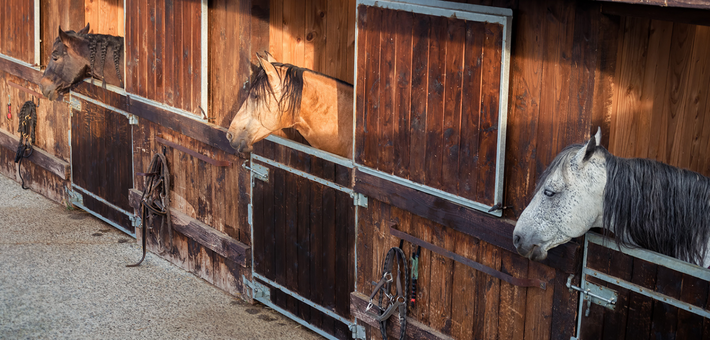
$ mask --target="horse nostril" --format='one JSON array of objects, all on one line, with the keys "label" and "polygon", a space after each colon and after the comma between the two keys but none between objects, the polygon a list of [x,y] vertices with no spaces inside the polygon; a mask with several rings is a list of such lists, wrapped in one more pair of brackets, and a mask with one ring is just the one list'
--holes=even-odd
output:
[{"label": "horse nostril", "polygon": [[514,245],[517,249],[518,248],[520,243],[521,237],[519,235],[515,235],[514,238]]},{"label": "horse nostril", "polygon": [[231,142],[233,138],[233,134],[231,132],[227,132],[226,137],[228,140],[229,141]]}]

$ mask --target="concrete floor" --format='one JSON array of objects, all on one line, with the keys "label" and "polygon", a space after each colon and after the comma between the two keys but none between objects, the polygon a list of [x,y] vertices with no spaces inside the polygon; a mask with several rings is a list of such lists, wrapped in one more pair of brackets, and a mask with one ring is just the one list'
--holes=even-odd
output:
[{"label": "concrete floor", "polygon": [[128,268],[124,266],[140,259],[141,249],[134,239],[82,211],[71,211],[29,190],[22,190],[19,184],[0,174],[0,339],[319,339],[318,335],[262,305],[253,306],[231,296],[190,274],[149,253],[141,268]]}]

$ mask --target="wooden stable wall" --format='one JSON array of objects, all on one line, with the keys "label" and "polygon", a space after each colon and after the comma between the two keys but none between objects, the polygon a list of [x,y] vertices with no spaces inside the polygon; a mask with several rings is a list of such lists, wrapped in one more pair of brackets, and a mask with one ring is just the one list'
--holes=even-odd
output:
[{"label": "wooden stable wall", "polygon": [[34,1],[8,0],[1,0],[0,5],[2,11],[0,14],[0,53],[23,61],[29,63],[34,64],[34,38],[35,34],[34,21]]},{"label": "wooden stable wall", "polygon": [[503,40],[503,25],[424,15],[360,5],[358,9],[358,51],[356,149],[355,161],[360,164],[490,206],[495,205],[496,153],[498,145],[499,105],[501,74],[501,55]]},{"label": "wooden stable wall", "polygon": [[620,21],[620,47],[615,75],[616,83],[612,106],[609,149],[613,154],[624,157],[637,157],[654,159],[673,165],[699,172],[710,177],[710,158],[706,156],[710,147],[710,49],[710,26],[700,26],[641,18],[627,17]]},{"label": "wooden stable wall", "polygon": [[201,80],[201,35],[200,31],[201,13],[200,1],[163,1],[149,0],[145,1],[127,0],[126,5],[126,91],[200,116]]}]

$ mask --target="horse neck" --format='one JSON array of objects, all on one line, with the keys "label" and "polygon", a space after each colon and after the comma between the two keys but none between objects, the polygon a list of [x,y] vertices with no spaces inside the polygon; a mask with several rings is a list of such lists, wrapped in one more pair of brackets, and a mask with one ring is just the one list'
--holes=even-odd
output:
[{"label": "horse neck", "polygon": [[301,104],[298,114],[294,117],[295,127],[313,147],[349,158],[352,148],[352,86],[346,85],[328,77],[311,72],[304,72],[304,83]]},{"label": "horse neck", "polygon": [[[99,43],[97,43],[97,49],[94,63],[94,67],[91,71],[93,78],[101,81],[102,80],[101,76],[104,76],[107,84],[116,86],[120,86],[123,82],[124,70],[124,54],[122,48],[122,44],[108,44],[105,60],[101,60]],[[114,50],[118,49],[119,60],[118,65],[120,76],[116,73],[116,65],[114,59]],[[100,42],[106,44],[106,40]]]}]

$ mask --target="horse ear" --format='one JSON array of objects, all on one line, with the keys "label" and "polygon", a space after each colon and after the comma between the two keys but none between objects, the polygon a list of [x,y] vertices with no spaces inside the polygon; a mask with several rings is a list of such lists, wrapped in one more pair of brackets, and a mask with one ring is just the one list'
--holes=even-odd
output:
[{"label": "horse ear", "polygon": [[264,55],[266,60],[271,63],[278,63],[278,61],[274,58],[272,54],[271,55],[268,51],[264,51]]},{"label": "horse ear", "polygon": [[62,43],[72,48],[75,48],[78,44],[78,43],[81,38],[77,37],[72,31],[72,34],[69,34],[64,31],[59,26],[59,37]]},{"label": "horse ear", "polygon": [[84,28],[77,32],[79,34],[84,34],[84,35],[89,33],[90,28],[90,24],[88,22],[87,24]]},{"label": "horse ear", "polygon": [[278,92],[278,86],[280,83],[280,79],[277,71],[275,68],[267,59],[263,58],[257,53],[257,58],[261,67],[265,70],[269,83],[271,87],[274,92]]},{"label": "horse ear", "polygon": [[580,165],[590,159],[599,145],[601,138],[601,133],[600,128],[595,135],[590,138],[588,142],[578,151],[574,158],[575,162]]}]

